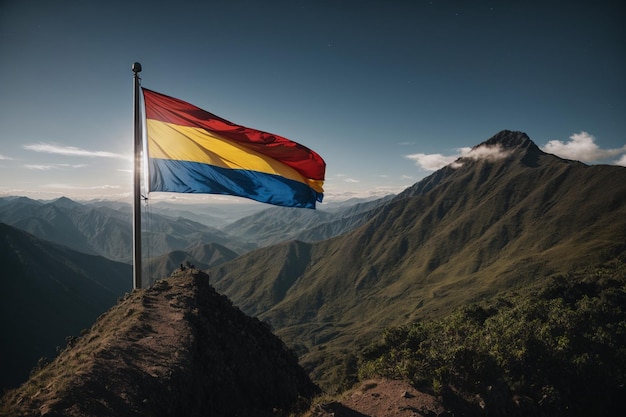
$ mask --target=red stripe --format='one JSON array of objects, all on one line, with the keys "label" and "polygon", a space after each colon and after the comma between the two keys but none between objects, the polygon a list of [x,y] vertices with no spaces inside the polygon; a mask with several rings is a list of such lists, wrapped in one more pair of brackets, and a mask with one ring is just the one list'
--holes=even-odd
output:
[{"label": "red stripe", "polygon": [[307,178],[317,180],[324,180],[325,170],[325,162],[317,153],[306,147],[283,137],[238,125],[221,118],[184,101],[142,88],[146,110],[146,118],[161,121],[178,125],[205,129],[216,133],[259,153],[279,161],[291,167]]}]

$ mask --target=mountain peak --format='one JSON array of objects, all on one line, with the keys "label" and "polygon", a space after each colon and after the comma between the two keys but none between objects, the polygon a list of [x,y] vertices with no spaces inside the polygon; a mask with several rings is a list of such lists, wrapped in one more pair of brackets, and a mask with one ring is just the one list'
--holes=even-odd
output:
[{"label": "mountain peak", "polygon": [[528,166],[536,166],[538,158],[545,154],[524,132],[507,130],[502,130],[487,140],[473,147],[469,155],[460,158],[465,159],[486,159],[490,160],[509,159],[518,159]]},{"label": "mountain peak", "polygon": [[67,208],[71,209],[72,208],[82,207],[82,204],[79,203],[74,201],[67,197],[63,196],[62,196],[51,202],[54,206],[60,207]]},{"label": "mountain peak", "polygon": [[541,151],[526,133],[520,131],[502,130],[487,140],[474,147],[474,149],[483,146],[499,146],[507,150],[512,150],[519,149],[536,152],[534,151]]}]

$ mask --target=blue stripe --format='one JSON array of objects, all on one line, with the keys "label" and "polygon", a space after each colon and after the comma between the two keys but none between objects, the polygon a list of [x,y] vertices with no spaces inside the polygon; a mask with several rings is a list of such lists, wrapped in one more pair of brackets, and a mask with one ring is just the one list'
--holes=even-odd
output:
[{"label": "blue stripe", "polygon": [[214,166],[196,162],[153,158],[149,158],[150,191],[185,193],[220,194],[244,197],[257,201],[281,206],[307,208],[315,208],[316,201],[322,202],[323,194],[317,192],[303,183],[276,175],[247,170],[236,170]]}]

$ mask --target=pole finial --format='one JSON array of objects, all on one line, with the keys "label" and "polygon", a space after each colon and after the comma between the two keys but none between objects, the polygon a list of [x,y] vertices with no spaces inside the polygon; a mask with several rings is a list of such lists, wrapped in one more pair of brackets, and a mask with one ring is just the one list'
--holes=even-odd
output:
[{"label": "pole finial", "polygon": [[138,73],[142,71],[142,67],[140,63],[138,62],[134,62],[132,66],[132,71],[136,73]]}]

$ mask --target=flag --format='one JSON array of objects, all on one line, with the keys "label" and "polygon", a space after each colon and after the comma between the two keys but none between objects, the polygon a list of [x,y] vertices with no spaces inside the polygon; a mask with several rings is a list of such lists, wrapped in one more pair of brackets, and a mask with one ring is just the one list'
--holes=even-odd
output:
[{"label": "flag", "polygon": [[261,202],[282,206],[312,208],[323,199],[323,186],[325,171],[325,162],[318,154],[304,146],[280,136],[237,125],[181,100],[142,88],[144,98],[146,119],[149,179],[149,191],[186,193],[223,194],[249,198]]}]

